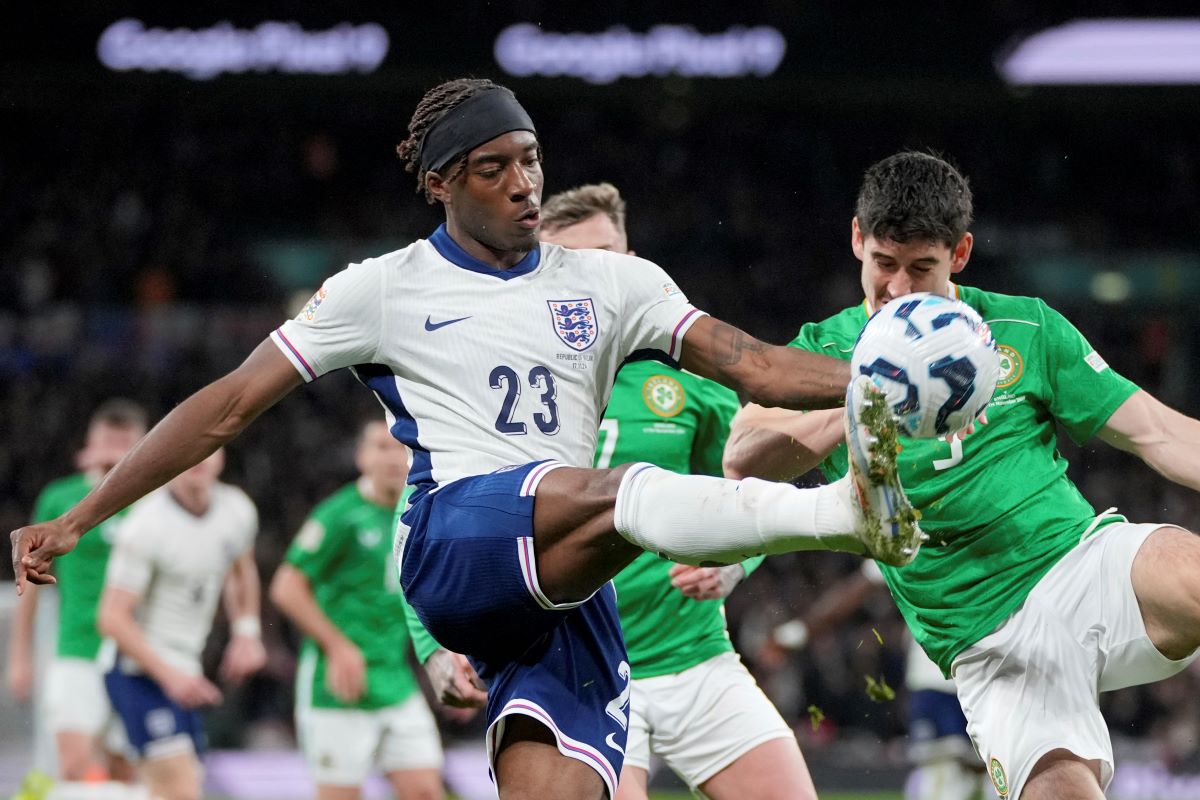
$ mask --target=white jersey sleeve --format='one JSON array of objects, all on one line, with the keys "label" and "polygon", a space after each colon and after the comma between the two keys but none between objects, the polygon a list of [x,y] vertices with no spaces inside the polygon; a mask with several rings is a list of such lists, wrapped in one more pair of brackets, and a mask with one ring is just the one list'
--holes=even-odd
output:
[{"label": "white jersey sleeve", "polygon": [[663,353],[676,363],[680,356],[683,338],[689,328],[704,314],[689,303],[686,297],[664,270],[652,262],[634,257],[611,258],[622,302],[622,312],[619,319],[621,327],[619,334],[622,352],[635,359],[648,351]]},{"label": "white jersey sleeve", "polygon": [[384,263],[377,258],[353,265],[327,279],[295,318],[287,321],[271,334],[271,339],[298,370],[306,382],[339,368],[376,361],[384,333],[383,296],[382,286]]},{"label": "white jersey sleeve", "polygon": [[127,516],[120,527],[108,562],[105,580],[105,584],[135,593],[139,597],[143,596],[154,574],[154,560],[152,544],[153,528],[146,514],[138,514],[136,505]]}]

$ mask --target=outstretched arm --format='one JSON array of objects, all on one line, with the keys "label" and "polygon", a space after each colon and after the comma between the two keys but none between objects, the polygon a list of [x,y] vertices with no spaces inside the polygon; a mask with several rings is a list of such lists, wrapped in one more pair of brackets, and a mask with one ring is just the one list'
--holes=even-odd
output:
[{"label": "outstretched arm", "polygon": [[1116,409],[1099,433],[1100,438],[1114,447],[1136,455],[1157,472],[1175,483],[1200,491],[1200,421],[1172,409],[1143,390],[1138,390]]},{"label": "outstretched arm", "polygon": [[844,438],[842,411],[832,409],[802,413],[785,409],[767,408],[749,403],[734,417],[724,451],[723,466],[726,477],[734,478],[755,477],[771,480],[788,481],[816,467]]},{"label": "outstretched arm", "polygon": [[753,402],[765,406],[797,409],[830,408],[842,405],[851,376],[848,362],[790,347],[769,345],[724,322],[705,315],[690,327],[683,340],[680,362],[685,369],[717,381],[740,392]]},{"label": "outstretched arm", "polygon": [[249,423],[299,385],[302,377],[273,343],[264,340],[238,368],[192,395],[161,420],[79,504],[57,519],[19,529],[11,534],[13,566],[19,594],[27,580],[41,584],[55,582],[49,571],[53,558],[71,550],[82,534],[204,458],[239,434]]}]

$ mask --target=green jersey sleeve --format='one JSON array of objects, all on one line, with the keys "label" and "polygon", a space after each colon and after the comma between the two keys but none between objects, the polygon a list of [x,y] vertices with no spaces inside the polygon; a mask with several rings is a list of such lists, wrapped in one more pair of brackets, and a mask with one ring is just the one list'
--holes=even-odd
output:
[{"label": "green jersey sleeve", "polygon": [[431,655],[441,646],[425,628],[411,606],[405,601],[404,606],[405,618],[411,642],[412,642],[415,654],[419,663],[425,664]]},{"label": "green jersey sleeve", "polygon": [[1138,390],[1137,386],[1112,369],[1079,331],[1063,315],[1042,303],[1045,342],[1045,371],[1052,388],[1049,399],[1049,410],[1077,444],[1081,444],[1094,435],[1103,427],[1116,409]]},{"label": "green jersey sleeve", "polygon": [[346,516],[338,511],[338,503],[325,502],[315,508],[309,519],[303,524],[290,545],[284,559],[304,574],[311,583],[320,583],[335,570],[351,543],[350,528],[345,522]]},{"label": "green jersey sleeve", "polygon": [[745,571],[745,576],[749,577],[753,572],[759,568],[765,559],[765,556],[759,555],[750,558],[740,563]]}]

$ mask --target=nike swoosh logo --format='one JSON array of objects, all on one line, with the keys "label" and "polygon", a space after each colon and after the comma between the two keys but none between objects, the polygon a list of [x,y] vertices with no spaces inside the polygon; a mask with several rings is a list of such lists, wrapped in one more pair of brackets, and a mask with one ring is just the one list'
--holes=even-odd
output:
[{"label": "nike swoosh logo", "polygon": [[613,733],[609,733],[605,739],[605,743],[609,746],[623,755],[626,753],[623,748],[615,742],[615,736]]},{"label": "nike swoosh logo", "polygon": [[424,324],[425,330],[431,332],[454,323],[466,320],[472,318],[469,316],[447,320],[434,323],[428,315]]}]

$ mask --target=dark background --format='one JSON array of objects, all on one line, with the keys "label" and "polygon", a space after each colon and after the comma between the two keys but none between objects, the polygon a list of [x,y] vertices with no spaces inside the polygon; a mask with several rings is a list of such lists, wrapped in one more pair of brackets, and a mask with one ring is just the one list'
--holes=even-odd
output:
[{"label": "dark background", "polygon": [[[862,298],[847,236],[859,177],[869,164],[902,148],[934,149],[956,162],[971,180],[976,196],[976,251],[962,281],[999,292],[1041,295],[1076,322],[1114,367],[1175,406],[1195,415],[1197,326],[1190,312],[1200,292],[1200,89],[1188,86],[1010,88],[997,76],[996,61],[1022,37],[1076,17],[1177,16],[1188,8],[1169,3],[930,3],[911,8],[871,3],[607,3],[581,12],[550,2],[442,4],[435,8],[343,1],[335,5],[105,3],[76,8],[43,4],[5,25],[0,83],[0,530],[20,525],[44,483],[69,471],[91,409],[109,395],[133,396],[160,414],[237,363],[322,280],[347,262],[397,248],[432,231],[442,215],[421,198],[392,152],[422,92],[439,81],[466,75],[492,78],[513,88],[537,122],[546,157],[546,193],[601,179],[617,184],[629,202],[630,245],[668,270],[697,305],[770,341],[788,341],[803,321],[820,318]],[[503,75],[491,52],[496,33],[515,22],[537,22],[547,31],[600,31],[619,23],[639,33],[658,23],[690,24],[707,34],[735,25],[773,25],[788,39],[785,61],[771,77],[738,79],[642,78],[597,85],[570,78],[515,78]],[[391,39],[389,55],[377,73],[340,76],[245,74],[195,81],[177,74],[109,71],[95,57],[99,32],[123,16],[142,19],[148,27],[208,27],[225,20],[245,29],[268,19],[294,19],[311,31],[345,21],[383,24]],[[232,446],[226,478],[248,489],[261,512],[260,563],[266,581],[310,506],[352,475],[349,432],[377,407],[364,389],[336,374],[288,398]],[[767,676],[787,714],[799,720],[815,701],[839,728],[887,742],[904,732],[901,704],[871,705],[862,690],[863,674],[899,676],[901,631],[888,601],[873,604],[843,635],[802,654],[783,675]],[[1091,445],[1071,448],[1072,474],[1098,509],[1116,505],[1137,520],[1168,520],[1197,528],[1195,494],[1170,485],[1127,456]],[[732,626],[748,636],[804,606],[854,560],[834,557],[775,558],[730,601]],[[1109,719],[1117,732],[1175,731],[1167,746],[1173,764],[1196,758],[1194,682],[1117,694]],[[271,625],[278,658],[239,706],[253,720],[287,724],[290,671],[283,627]],[[1129,288],[1122,301],[1104,301],[1094,290],[1098,279]],[[871,627],[887,631],[884,647],[875,646]]]}]

